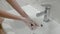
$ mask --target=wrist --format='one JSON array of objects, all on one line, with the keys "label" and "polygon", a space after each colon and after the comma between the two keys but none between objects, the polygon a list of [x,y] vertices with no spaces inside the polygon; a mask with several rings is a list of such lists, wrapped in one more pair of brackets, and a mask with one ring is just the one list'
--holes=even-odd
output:
[{"label": "wrist", "polygon": [[27,19],[25,17],[21,17],[21,20],[24,21]]}]

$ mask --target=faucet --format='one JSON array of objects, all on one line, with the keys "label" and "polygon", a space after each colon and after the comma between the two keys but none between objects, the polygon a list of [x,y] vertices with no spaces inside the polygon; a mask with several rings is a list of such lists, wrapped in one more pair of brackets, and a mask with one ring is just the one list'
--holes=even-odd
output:
[{"label": "faucet", "polygon": [[49,19],[50,13],[51,5],[49,4],[42,4],[41,6],[45,7],[45,10],[41,12],[36,14],[37,17],[44,15],[44,17],[43,21],[45,22],[49,22],[51,20]]}]

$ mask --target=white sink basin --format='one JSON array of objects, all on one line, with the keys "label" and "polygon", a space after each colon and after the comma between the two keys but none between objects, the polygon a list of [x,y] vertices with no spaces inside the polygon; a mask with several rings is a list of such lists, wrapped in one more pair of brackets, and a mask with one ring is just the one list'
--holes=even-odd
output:
[{"label": "white sink basin", "polygon": [[[56,22],[52,20],[51,21],[47,23],[43,22],[43,17],[45,16],[37,17],[36,18],[36,13],[40,12],[42,11],[39,11],[31,6],[29,5],[22,7],[24,11],[25,10],[28,15],[35,21],[40,25],[43,24],[43,27],[41,27],[41,26],[36,29],[35,31],[31,31],[24,23],[25,22],[20,21],[16,21],[9,19],[5,19],[3,25],[3,27],[7,33],[8,34],[34,34],[32,33],[39,34],[60,34],[60,24],[59,24]],[[20,15],[14,10],[12,10],[10,11],[9,12],[16,15]]]}]

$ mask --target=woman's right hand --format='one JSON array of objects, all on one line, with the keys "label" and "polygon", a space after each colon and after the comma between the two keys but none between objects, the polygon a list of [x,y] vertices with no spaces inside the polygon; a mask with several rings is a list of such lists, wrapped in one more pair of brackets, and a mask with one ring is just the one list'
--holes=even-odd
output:
[{"label": "woman's right hand", "polygon": [[35,30],[39,25],[34,21],[30,19],[26,18],[27,19],[24,19],[25,24],[32,30]]}]

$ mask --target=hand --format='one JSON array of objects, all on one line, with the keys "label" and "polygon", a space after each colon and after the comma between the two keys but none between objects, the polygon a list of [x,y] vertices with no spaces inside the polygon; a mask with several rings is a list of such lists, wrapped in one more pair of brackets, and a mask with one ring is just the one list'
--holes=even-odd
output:
[{"label": "hand", "polygon": [[28,25],[28,26],[31,30],[35,30],[39,25],[35,22],[33,20],[25,18],[27,19],[24,20],[26,25]]}]

